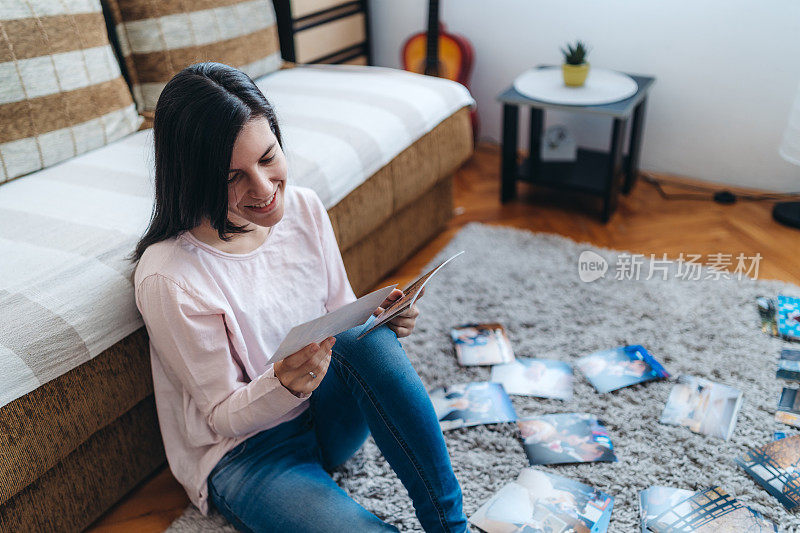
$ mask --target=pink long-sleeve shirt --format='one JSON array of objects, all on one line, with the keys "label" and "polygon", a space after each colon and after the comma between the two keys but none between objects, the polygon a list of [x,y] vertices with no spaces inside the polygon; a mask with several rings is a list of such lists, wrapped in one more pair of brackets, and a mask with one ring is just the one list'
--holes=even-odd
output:
[{"label": "pink long-sleeve shirt", "polygon": [[291,328],[357,299],[349,283],[328,213],[314,190],[289,184],[285,189],[284,214],[261,247],[246,254],[228,254],[196,239],[189,231],[147,247],[138,264],[134,276],[136,303],[148,332],[158,420],[170,469],[201,513],[209,514],[207,476],[226,453],[252,435],[300,415],[308,406],[309,393],[298,397],[282,385],[267,360]]}]

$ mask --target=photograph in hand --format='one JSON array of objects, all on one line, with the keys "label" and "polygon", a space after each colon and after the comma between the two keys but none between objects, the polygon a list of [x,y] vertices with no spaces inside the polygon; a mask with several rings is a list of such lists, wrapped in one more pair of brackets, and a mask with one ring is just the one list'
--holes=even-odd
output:
[{"label": "photograph in hand", "polygon": [[354,327],[365,324],[373,317],[372,313],[396,286],[396,284],[379,289],[333,311],[317,318],[296,326],[290,330],[268,362],[275,363],[313,342],[320,342],[328,337],[336,335]]},{"label": "photograph in hand", "polygon": [[358,336],[357,339],[361,339],[369,333],[397,316],[413,305],[420,295],[422,290],[430,279],[443,267],[453,259],[464,253],[464,250],[455,254],[413,282],[402,290],[403,296],[399,298],[372,321],[372,325]]}]

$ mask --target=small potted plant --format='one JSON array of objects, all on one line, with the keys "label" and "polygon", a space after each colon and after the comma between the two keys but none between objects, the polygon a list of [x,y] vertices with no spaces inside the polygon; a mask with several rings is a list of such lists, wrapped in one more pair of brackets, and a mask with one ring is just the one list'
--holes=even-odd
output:
[{"label": "small potted plant", "polygon": [[564,81],[567,86],[578,87],[583,85],[588,75],[590,64],[585,60],[588,53],[588,49],[582,41],[577,41],[575,45],[567,44],[567,49],[561,48],[561,50],[564,55],[565,61],[562,66],[562,70]]}]

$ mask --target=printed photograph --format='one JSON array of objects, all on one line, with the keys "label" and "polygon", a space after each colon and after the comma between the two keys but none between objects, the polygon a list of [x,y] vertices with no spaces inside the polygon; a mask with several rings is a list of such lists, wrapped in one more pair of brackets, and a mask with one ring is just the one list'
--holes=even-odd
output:
[{"label": "printed photograph", "polygon": [[502,324],[497,323],[462,324],[451,329],[451,336],[459,364],[463,366],[490,365],[509,363],[514,360],[514,355],[510,341]]},{"label": "printed photograph", "polygon": [[778,531],[777,526],[756,511],[746,506],[719,487],[712,487],[696,493],[666,510],[655,518],[649,521],[647,525],[650,530],[656,533],[738,533],[742,532],[755,533],[774,533]]},{"label": "printed photograph", "polygon": [[379,315],[375,316],[374,320],[371,326],[360,334],[357,338],[359,339],[366,335],[373,330],[390,321],[396,316],[404,311],[413,305],[419,297],[423,296],[425,286],[434,275],[447,264],[456,257],[464,253],[464,251],[460,251],[438,265],[407,286],[402,290],[403,296],[397,299],[390,305]]},{"label": "printed photograph", "polygon": [[468,519],[471,523],[488,533],[602,533],[607,531],[614,499],[601,491],[565,477],[526,467],[521,472],[516,480],[504,486]]},{"label": "printed photograph", "polygon": [[635,384],[669,377],[669,373],[641,345],[630,345],[596,352],[578,359],[576,365],[599,393],[604,393]]},{"label": "printed photograph", "polygon": [[603,424],[593,415],[586,413],[564,413],[539,416],[518,420],[518,424],[525,451],[531,465],[539,465],[586,462],[613,462],[617,461],[611,440]]},{"label": "printed photograph", "polygon": [[736,459],[736,463],[740,466],[788,510],[792,510],[800,505],[800,435],[795,435],[777,440],[751,450],[742,457]]},{"label": "printed photograph", "polygon": [[800,390],[792,388],[783,388],[778,404],[775,418],[777,421],[791,426],[800,428]]},{"label": "printed photograph", "polygon": [[432,390],[429,394],[443,431],[460,427],[516,421],[517,417],[509,397],[501,384],[489,382],[471,382],[442,387]]},{"label": "printed photograph", "polygon": [[762,332],[766,333],[773,336],[779,336],[777,324],[777,304],[775,299],[765,296],[757,296],[756,301],[760,322]]},{"label": "printed photograph", "polygon": [[783,295],[778,295],[777,300],[777,325],[779,334],[786,339],[796,341],[800,341],[800,298]]},{"label": "printed photograph", "polygon": [[672,508],[682,501],[695,494],[695,491],[688,490],[656,485],[655,485],[639,492],[639,499],[641,523],[641,529],[642,533],[647,533],[647,523],[655,518],[668,509]]},{"label": "printed photograph", "polygon": [[660,420],[664,424],[684,426],[696,433],[706,434],[728,440],[733,432],[742,400],[742,393],[738,389],[692,376],[681,376],[672,389]]},{"label": "printed photograph", "polygon": [[776,377],[789,380],[800,381],[800,350],[788,349],[782,349],[780,355]]},{"label": "printed photograph", "polygon": [[562,361],[545,359],[518,358],[510,363],[492,366],[491,381],[501,383],[508,394],[521,395],[558,399],[567,401],[572,398],[573,390],[573,371],[570,364]]}]

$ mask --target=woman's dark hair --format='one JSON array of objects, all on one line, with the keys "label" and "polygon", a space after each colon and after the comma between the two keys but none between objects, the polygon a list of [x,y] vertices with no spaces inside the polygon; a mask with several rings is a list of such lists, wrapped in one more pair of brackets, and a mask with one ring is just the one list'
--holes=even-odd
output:
[{"label": "woman's dark hair", "polygon": [[262,116],[266,118],[282,149],[282,140],[274,109],[250,77],[240,70],[219,62],[201,62],[189,66],[178,73],[166,84],[158,99],[154,114],[155,200],[149,226],[134,250],[127,258],[132,262],[138,262],[147,247],[200,225],[203,217],[207,218],[222,240],[229,241],[234,233],[245,233],[251,231],[232,223],[227,216],[228,205],[227,180],[234,143],[240,131],[249,120]]}]

